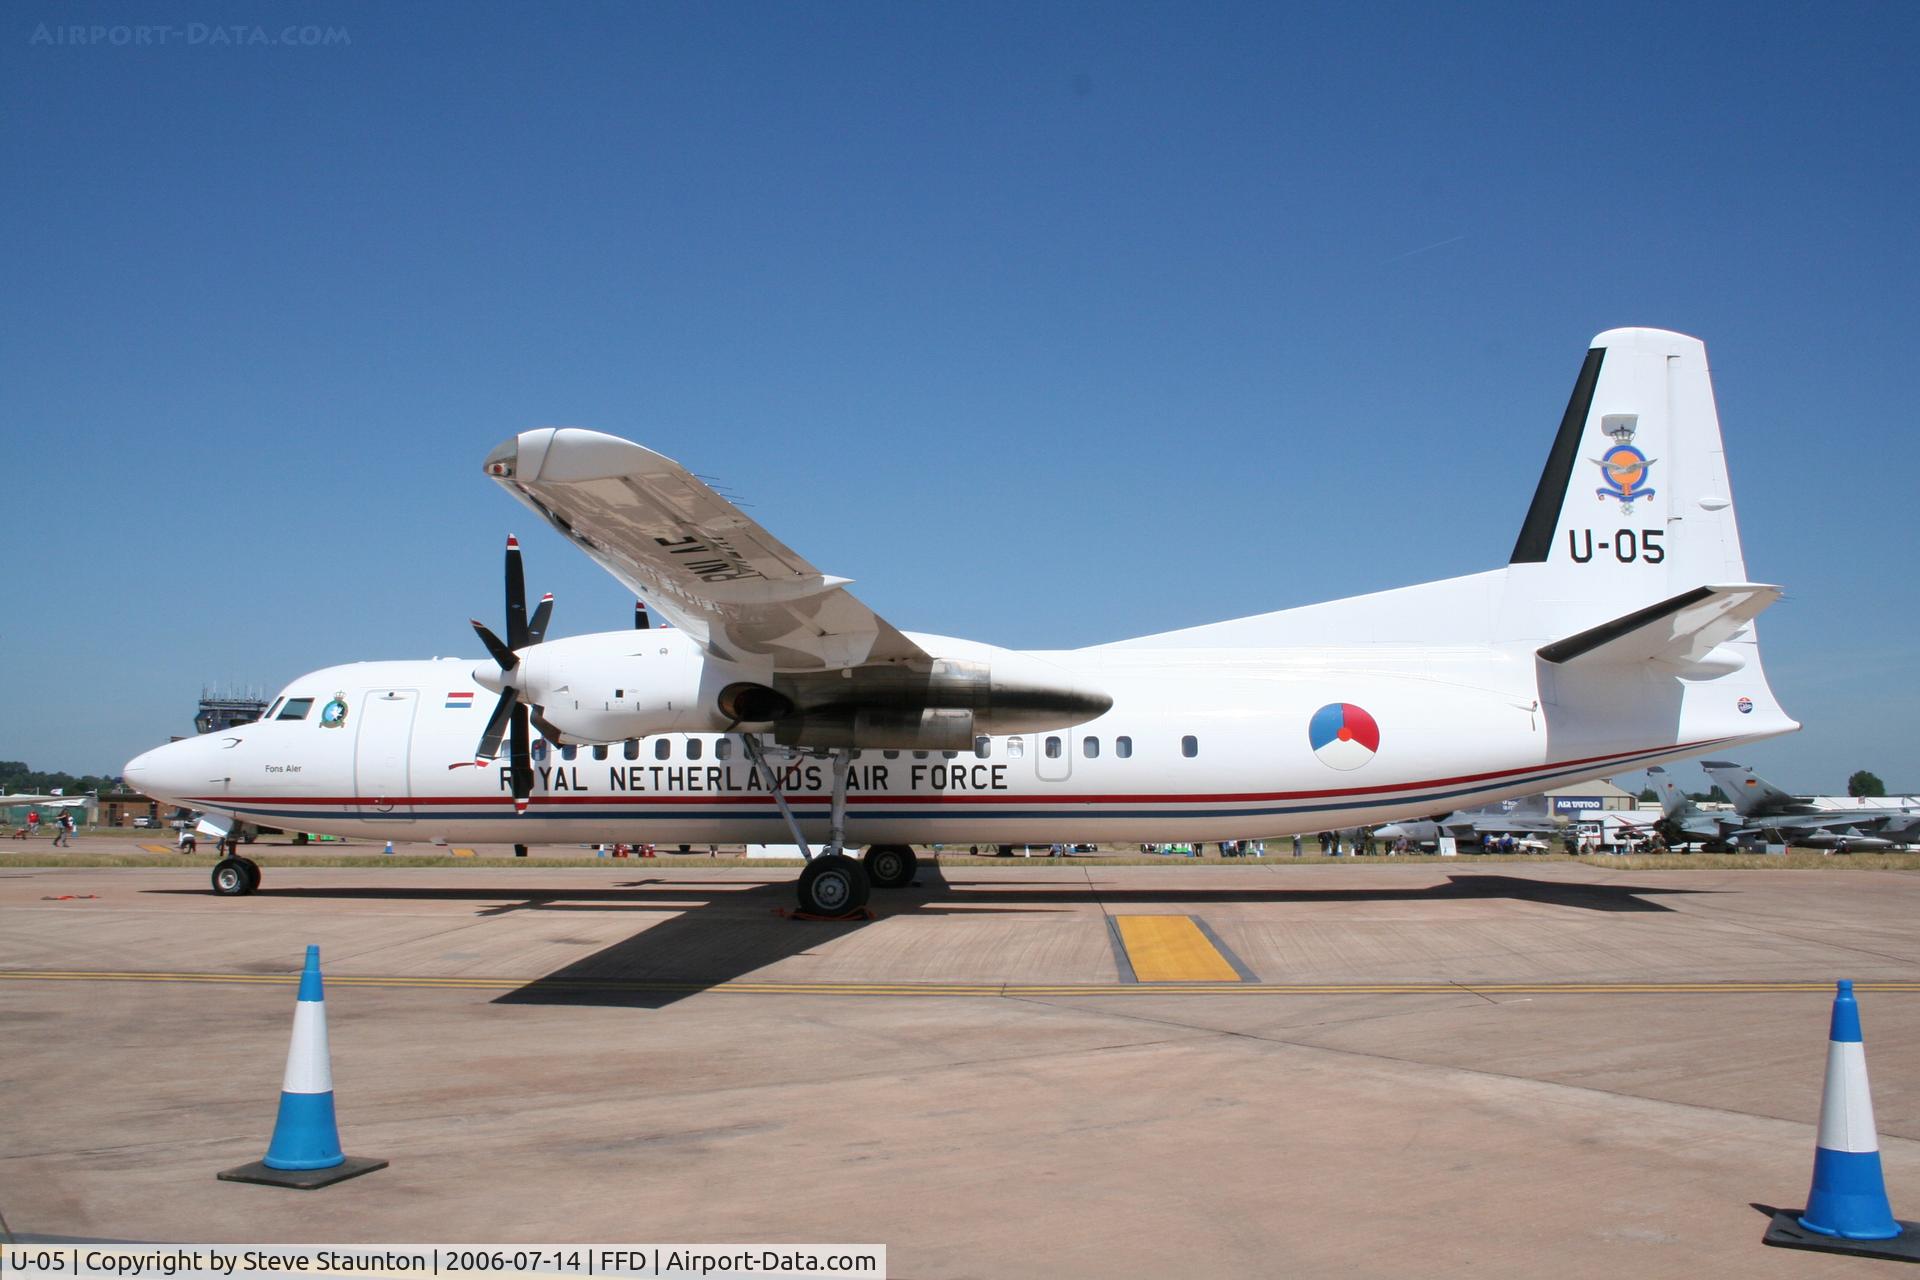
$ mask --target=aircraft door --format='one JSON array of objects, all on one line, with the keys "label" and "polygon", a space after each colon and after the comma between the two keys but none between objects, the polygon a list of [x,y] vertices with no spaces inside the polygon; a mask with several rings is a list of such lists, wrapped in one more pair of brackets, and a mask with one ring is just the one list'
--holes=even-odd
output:
[{"label": "aircraft door", "polygon": [[1037,747],[1036,770],[1038,778],[1043,781],[1065,781],[1071,776],[1073,736],[1065,731],[1036,735],[1035,743]]},{"label": "aircraft door", "polygon": [[416,689],[374,689],[365,694],[359,712],[355,759],[355,783],[361,816],[390,820],[412,820],[414,816],[410,778],[411,737],[418,700]]}]

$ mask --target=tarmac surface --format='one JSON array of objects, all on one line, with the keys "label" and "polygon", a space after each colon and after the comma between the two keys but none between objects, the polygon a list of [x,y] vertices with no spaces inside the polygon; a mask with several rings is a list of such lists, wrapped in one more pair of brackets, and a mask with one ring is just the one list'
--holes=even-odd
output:
[{"label": "tarmac surface", "polygon": [[[1284,858],[1246,866],[923,868],[917,887],[874,895],[871,922],[790,920],[792,869],[644,861],[606,867],[274,867],[254,897],[214,898],[204,869],[0,868],[0,1211],[20,1238],[241,1242],[871,1242],[887,1244],[892,1276],[1828,1276],[1884,1264],[1762,1247],[1766,1206],[1800,1207],[1808,1190],[1833,978],[1859,983],[1875,1103],[1894,1211],[1913,1218],[1920,1196],[1920,872],[1610,871],[1572,863],[1290,865]],[[303,947],[321,945],[344,1147],[392,1167],[313,1193],[217,1182],[215,1171],[259,1158],[272,1128]]]}]

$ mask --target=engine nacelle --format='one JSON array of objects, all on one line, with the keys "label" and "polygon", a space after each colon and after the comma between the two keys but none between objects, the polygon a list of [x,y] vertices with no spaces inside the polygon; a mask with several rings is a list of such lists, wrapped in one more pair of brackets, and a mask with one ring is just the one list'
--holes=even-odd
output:
[{"label": "engine nacelle", "polygon": [[572,637],[546,642],[521,651],[521,664],[509,677],[525,701],[540,706],[547,721],[573,742],[604,743],[670,732],[721,732],[740,724],[761,725],[791,711],[791,704],[767,684],[770,673],[706,657],[683,637],[639,630]]},{"label": "engine nacelle", "polygon": [[1061,666],[1032,655],[961,641],[945,641],[956,655],[926,661],[775,674],[771,669],[711,658],[682,633],[635,630],[564,638],[521,649],[517,668],[503,677],[497,668],[477,669],[474,677],[491,689],[510,683],[568,742],[605,743],[672,732],[773,731],[776,741],[792,746],[959,750],[970,747],[976,735],[1036,732],[1087,722],[1108,710],[1113,699]]}]

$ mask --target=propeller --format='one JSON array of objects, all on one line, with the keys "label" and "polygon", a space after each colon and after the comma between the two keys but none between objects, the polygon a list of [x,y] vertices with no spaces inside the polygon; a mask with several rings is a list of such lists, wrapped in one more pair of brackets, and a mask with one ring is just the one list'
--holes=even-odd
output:
[{"label": "propeller", "polygon": [[[512,677],[520,662],[518,651],[543,641],[554,602],[551,593],[544,595],[529,619],[526,603],[524,572],[517,537],[508,537],[505,554],[505,592],[507,637],[505,642],[477,618],[469,621],[501,673],[500,696],[476,749],[476,765],[497,758],[503,738],[507,740],[511,787],[516,813],[525,813],[533,785],[528,704],[521,701]],[[543,716],[539,717],[542,729],[554,737]]]}]

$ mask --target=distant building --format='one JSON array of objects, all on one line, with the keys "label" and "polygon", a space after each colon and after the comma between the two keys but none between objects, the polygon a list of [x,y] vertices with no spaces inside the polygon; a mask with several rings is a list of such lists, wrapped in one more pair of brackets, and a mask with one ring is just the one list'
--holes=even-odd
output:
[{"label": "distant building", "polygon": [[101,793],[96,802],[95,823],[109,827],[131,827],[135,817],[147,817],[156,827],[160,825],[162,813],[161,803],[141,793],[124,790]]},{"label": "distant building", "polygon": [[204,687],[194,721],[197,734],[205,734],[259,721],[268,706],[268,700],[252,691],[238,692],[231,691],[221,692]]},{"label": "distant building", "polygon": [[1631,811],[1637,808],[1637,797],[1605,780],[1596,779],[1563,785],[1545,793],[1549,800],[1549,810],[1554,816],[1575,819],[1605,811]]}]

